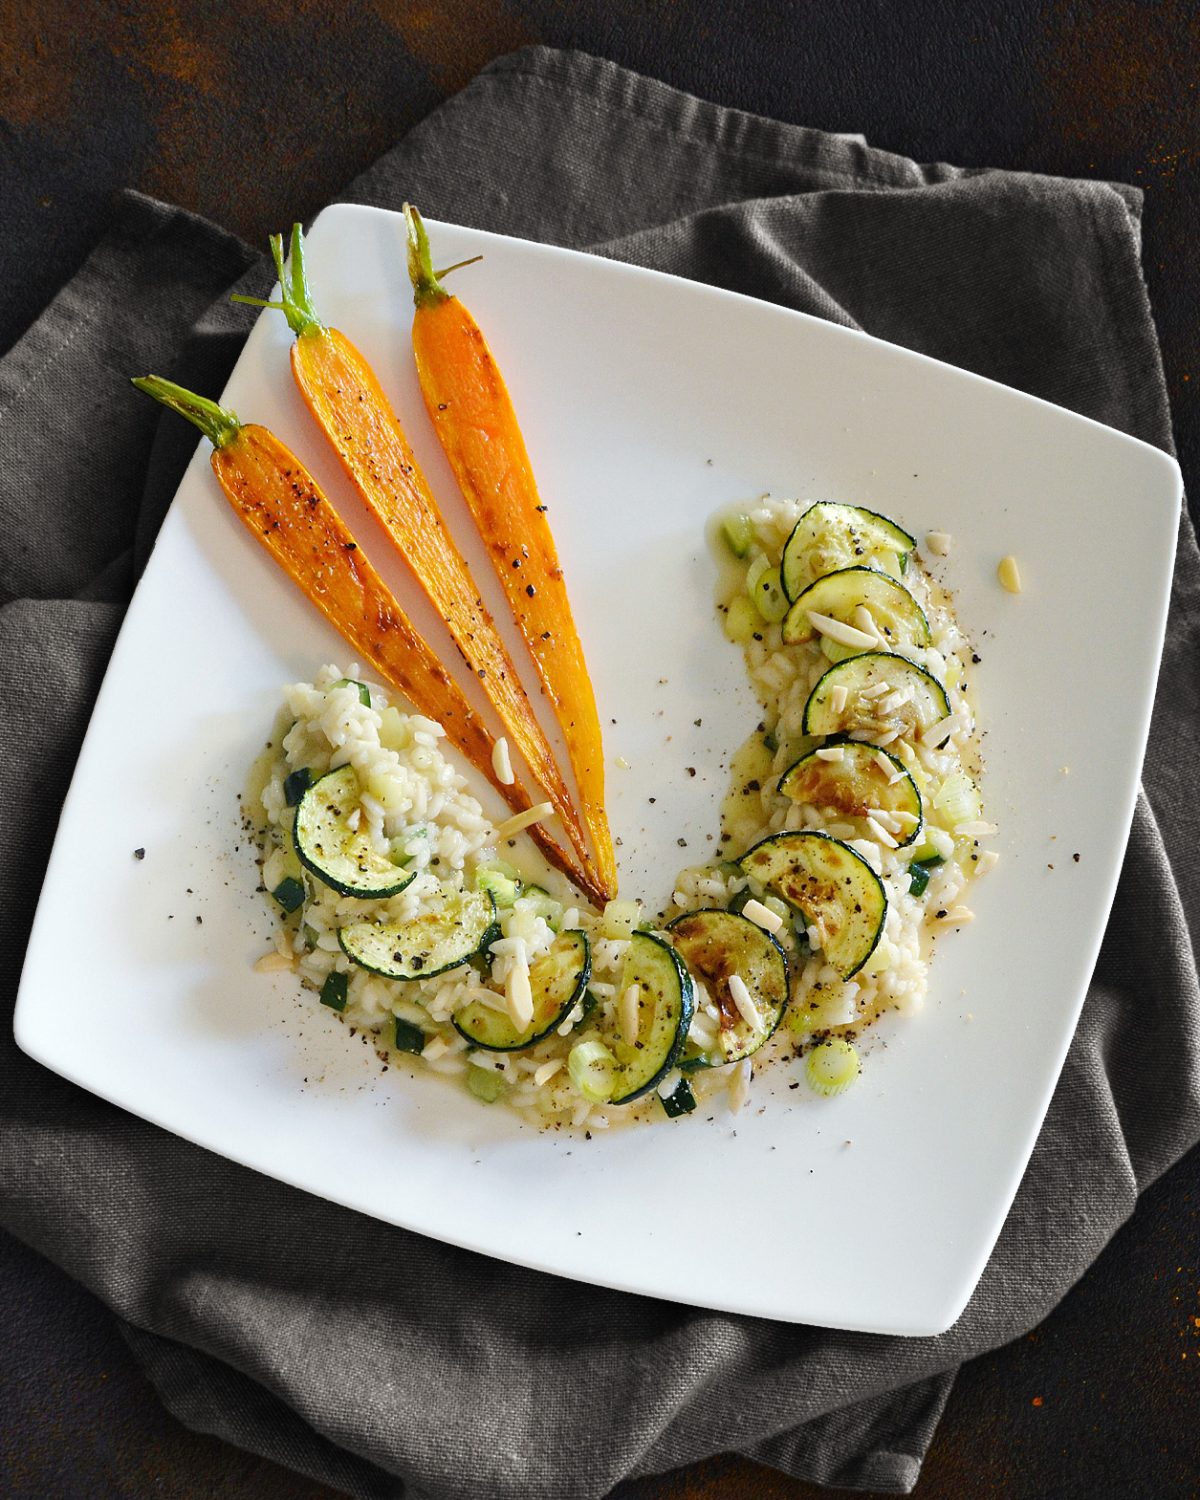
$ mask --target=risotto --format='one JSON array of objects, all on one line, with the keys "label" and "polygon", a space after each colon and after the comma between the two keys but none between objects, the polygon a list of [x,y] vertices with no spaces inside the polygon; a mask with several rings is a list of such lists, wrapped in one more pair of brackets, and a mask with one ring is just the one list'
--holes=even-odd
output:
[{"label": "risotto", "polygon": [[[743,652],[762,717],[733,758],[716,862],[684,869],[655,907],[624,899],[592,911],[559,878],[536,872],[518,818],[492,823],[443,749],[440,726],[391,702],[387,690],[331,665],[286,691],[276,730],[252,774],[245,805],[260,835],[262,883],[279,918],[274,947],[257,968],[290,971],[346,1024],[374,1033],[381,1056],[441,1074],[485,1104],[503,1103],[538,1125],[599,1131],[630,1120],[671,1118],[746,1102],[754,1070],[801,1054],[807,1083],[820,1094],[838,1094],[858,1076],[857,1036],[884,1012],[920,1009],[937,937],[973,919],[965,900],[970,879],[995,863],[979,794],[979,738],[969,681],[975,655],[955,620],[949,596],[923,567],[914,538],[888,518],[847,505],[766,500],[716,519],[712,537],[722,565],[717,607],[727,635]],[[952,539],[931,532],[926,549],[944,557]]]}]

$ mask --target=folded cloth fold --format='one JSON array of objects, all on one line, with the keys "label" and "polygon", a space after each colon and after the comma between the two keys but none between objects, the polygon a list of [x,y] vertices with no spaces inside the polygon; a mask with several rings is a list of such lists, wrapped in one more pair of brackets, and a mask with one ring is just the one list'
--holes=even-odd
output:
[{"label": "folded cloth fold", "polygon": [[[1068,1061],[1016,1202],[977,1292],[956,1327],[936,1339],[881,1338],[742,1319],[577,1285],[489,1260],[358,1216],[206,1153],[83,1093],[0,1042],[0,1219],[105,1299],[168,1406],[184,1420],[354,1495],[594,1500],[622,1480],[735,1450],[810,1481],[901,1493],[912,1488],[959,1363],[1030,1329],[1056,1304],[1133,1209],[1138,1192],[1200,1138],[1200,998],[1192,943],[1200,886],[1191,833],[1200,770],[1179,752],[1199,723],[1200,557],[1184,517],[1154,729],[1117,904]],[[832,318],[1019,387],[1169,449],[1168,405],[1139,259],[1140,194],[1126,187],[915,164],[862,143],[719,108],[586,56],[531,49],[496,62],[349,188],[347,199],[395,208],[410,197],[432,216],[630,260]],[[128,589],[195,443],[127,390],[126,376],[153,368],[216,395],[251,321],[226,295],[270,284],[265,259],[211,224],[130,193],[88,263],[0,365],[0,513],[8,542],[0,558],[0,746],[19,794],[0,801],[0,918],[9,1001],[60,803]],[[1136,545],[1136,496],[1131,496],[1128,545]]]}]

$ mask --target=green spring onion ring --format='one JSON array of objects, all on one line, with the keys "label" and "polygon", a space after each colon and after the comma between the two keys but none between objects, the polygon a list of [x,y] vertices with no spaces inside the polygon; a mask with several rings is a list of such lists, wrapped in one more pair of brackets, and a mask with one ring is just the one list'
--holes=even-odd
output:
[{"label": "green spring onion ring", "polygon": [[839,1038],[832,1038],[814,1047],[807,1055],[805,1067],[807,1081],[814,1091],[824,1097],[833,1097],[843,1092],[855,1081],[861,1069],[858,1053],[851,1044]]},{"label": "green spring onion ring", "polygon": [[595,1103],[602,1103],[610,1099],[615,1090],[617,1062],[611,1051],[601,1042],[593,1040],[578,1043],[571,1049],[568,1060],[568,1070],[572,1081],[584,1098]]}]

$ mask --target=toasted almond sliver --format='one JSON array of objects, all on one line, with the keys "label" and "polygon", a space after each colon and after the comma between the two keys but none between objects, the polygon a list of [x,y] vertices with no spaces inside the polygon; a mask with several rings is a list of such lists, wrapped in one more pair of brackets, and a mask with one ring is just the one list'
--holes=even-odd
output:
[{"label": "toasted almond sliver", "polygon": [[922,743],[932,747],[956,731],[960,725],[960,721],[956,713],[952,713],[921,730],[920,735]]},{"label": "toasted almond sliver", "polygon": [[523,1030],[528,1027],[533,1017],[533,1000],[527,961],[523,952],[518,952],[508,974],[505,991],[509,1015],[513,1023],[518,1029]]},{"label": "toasted almond sliver", "polygon": [[461,996],[466,1003],[478,1002],[502,1013],[508,1013],[508,1007],[507,1000],[504,994],[485,985],[480,984],[465,986]]},{"label": "toasted almond sliver", "polygon": [[535,1085],[542,1086],[562,1068],[564,1060],[560,1057],[551,1059],[541,1064],[535,1071],[533,1076]]},{"label": "toasted almond sliver", "polygon": [[948,556],[951,548],[952,538],[950,533],[942,531],[930,531],[926,537],[926,544],[929,551],[938,556]]},{"label": "toasted almond sliver", "polygon": [[449,1049],[449,1043],[442,1037],[436,1034],[423,1048],[421,1055],[426,1060],[433,1061],[444,1055]]},{"label": "toasted almond sliver", "polygon": [[994,850],[987,850],[980,854],[977,864],[977,873],[986,874],[996,867],[1000,859],[999,851]]},{"label": "toasted almond sliver", "polygon": [[998,832],[997,825],[981,820],[969,820],[955,826],[953,834],[957,837],[967,837],[974,838],[990,836]]},{"label": "toasted almond sliver", "polygon": [[809,621],[818,632],[837,643],[856,649],[868,649],[876,644],[878,637],[874,634],[869,635],[863,631],[815,611],[807,611]]},{"label": "toasted almond sliver", "polygon": [[829,747],[822,747],[816,750],[816,757],[831,762],[840,762],[844,760],[845,754],[843,746],[838,745]]},{"label": "toasted almond sliver", "polygon": [[836,714],[840,714],[845,709],[848,699],[848,688],[843,684],[835,684],[831,690],[830,701],[832,711]]},{"label": "toasted almond sliver", "polygon": [[498,781],[504,785],[512,785],[515,780],[507,738],[502,736],[495,741],[492,752],[492,765]]},{"label": "toasted almond sliver", "polygon": [[975,913],[964,905],[957,905],[948,909],[944,916],[939,916],[935,920],[944,925],[966,925],[975,919]]},{"label": "toasted almond sliver", "polygon": [[254,963],[253,968],[256,972],[264,973],[281,972],[293,969],[294,961],[291,956],[273,950],[265,954]]},{"label": "toasted almond sliver", "polygon": [[740,1015],[747,1025],[756,1030],[762,1026],[761,1017],[745,982],[740,975],[735,973],[728,978],[728,989]]},{"label": "toasted almond sliver", "polygon": [[866,634],[874,636],[876,643],[881,646],[886,644],[883,633],[868,608],[861,604],[856,607],[854,614],[854,625]]},{"label": "toasted almond sliver", "polygon": [[535,823],[543,821],[553,813],[553,804],[547,801],[533,805],[526,810],[511,817],[495,827],[495,833],[498,839],[506,839],[512,836]]},{"label": "toasted almond sliver", "polygon": [[997,568],[997,578],[1003,588],[1011,594],[1018,594],[1022,592],[1022,585],[1018,565],[1014,556],[1008,555],[1001,560]]},{"label": "toasted almond sliver", "polygon": [[866,821],[868,829],[877,841],[885,846],[893,849],[898,847],[898,842],[873,816],[867,816]]},{"label": "toasted almond sliver", "polygon": [[772,935],[778,933],[783,926],[783,919],[776,913],[757,900],[752,898],[746,902],[742,909],[742,915],[762,928]]}]

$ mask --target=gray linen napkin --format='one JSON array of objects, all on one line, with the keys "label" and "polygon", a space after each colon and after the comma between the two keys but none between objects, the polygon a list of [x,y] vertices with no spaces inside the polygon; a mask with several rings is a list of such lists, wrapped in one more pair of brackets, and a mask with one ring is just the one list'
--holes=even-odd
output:
[{"label": "gray linen napkin", "polygon": [[[1118,902],[1069,1060],[1017,1200],[980,1286],[957,1327],[937,1339],[909,1340],[842,1334],[715,1314],[567,1283],[422,1239],[289,1189],[169,1136],[70,1086],[0,1042],[0,1210],[5,1225],[91,1287],[125,1320],[125,1334],[170,1408],[183,1420],[357,1495],[577,1500],[604,1495],[617,1481],[733,1449],[811,1481],[900,1492],[911,1489],[959,1363],[1031,1329],[1065,1293],[1132,1210],[1138,1193],[1200,1137],[1200,997],[1191,944],[1200,891],[1192,834],[1199,778],[1190,747],[1199,721],[1200,561],[1185,517],[1155,724]],[[1170,417],[1138,260],[1140,194],[1124,187],[916,164],[862,144],[717,108],[587,57],[533,49],[495,63],[348,190],[347,198],[396,208],[408,196],[434,217],[615,255],[850,324],[1061,403],[1168,449]],[[192,447],[192,435],[128,390],[127,375],[153,367],[215,395],[249,323],[224,297],[235,279],[261,289],[269,278],[257,253],[187,214],[128,195],[105,242],[0,366],[0,687],[5,705],[0,744],[12,791],[0,803],[0,913],[6,994],[11,994],[59,804],[132,578]],[[1136,545],[1136,496],[1130,496],[1130,528],[1118,545]]]}]

